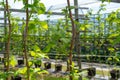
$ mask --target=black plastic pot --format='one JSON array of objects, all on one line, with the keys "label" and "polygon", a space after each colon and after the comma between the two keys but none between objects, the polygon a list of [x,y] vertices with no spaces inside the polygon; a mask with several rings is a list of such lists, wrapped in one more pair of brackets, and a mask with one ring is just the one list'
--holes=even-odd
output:
[{"label": "black plastic pot", "polygon": [[13,76],[15,77],[12,76],[11,80],[22,80],[22,77],[20,76]]},{"label": "black plastic pot", "polygon": [[41,64],[34,63],[35,67],[36,68],[41,67]]},{"label": "black plastic pot", "polygon": [[20,59],[22,60],[18,60],[18,65],[23,65],[24,64],[24,60]]},{"label": "black plastic pot", "polygon": [[0,62],[2,62],[2,58],[0,56]]},{"label": "black plastic pot", "polygon": [[46,62],[44,63],[45,69],[50,69],[51,67],[51,63],[50,62]]},{"label": "black plastic pot", "polygon": [[1,58],[2,63],[4,63],[4,58]]},{"label": "black plastic pot", "polygon": [[55,64],[55,72],[63,71],[62,70],[62,65],[60,64]]},{"label": "black plastic pot", "polygon": [[114,69],[110,71],[111,79],[118,80],[116,79],[120,78],[120,70],[119,70]]},{"label": "black plastic pot", "polygon": [[4,63],[4,58],[1,57],[0,60],[1,63]]},{"label": "black plastic pot", "polygon": [[0,58],[2,59],[2,63],[4,63],[4,58]]},{"label": "black plastic pot", "polygon": [[94,77],[96,74],[96,68],[92,67],[90,68],[88,68],[88,76],[90,77]]}]

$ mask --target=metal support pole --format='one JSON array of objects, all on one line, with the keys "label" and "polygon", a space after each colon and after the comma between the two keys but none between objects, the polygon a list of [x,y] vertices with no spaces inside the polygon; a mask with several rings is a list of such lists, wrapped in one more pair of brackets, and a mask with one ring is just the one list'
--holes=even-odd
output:
[{"label": "metal support pole", "polygon": [[[75,45],[75,49],[77,53],[78,57],[78,63],[79,69],[81,69],[81,65],[80,52],[80,39],[79,41],[80,37],[80,32],[77,30],[76,31],[76,36]],[[79,22],[78,13],[78,0],[74,0],[75,12],[75,21],[78,22]],[[82,75],[81,77],[80,75],[78,80],[82,80]],[[76,24],[75,23],[76,29],[78,29],[77,27],[79,26]]]}]

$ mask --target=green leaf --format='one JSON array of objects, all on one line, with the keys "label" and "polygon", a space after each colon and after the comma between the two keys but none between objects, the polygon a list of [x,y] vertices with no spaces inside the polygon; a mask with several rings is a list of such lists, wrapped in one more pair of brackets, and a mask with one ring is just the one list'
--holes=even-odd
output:
[{"label": "green leaf", "polygon": [[50,58],[44,54],[37,53],[37,57],[42,58]]},{"label": "green leaf", "polygon": [[16,1],[22,1],[20,0],[14,0],[14,4]]},{"label": "green leaf", "polygon": [[43,53],[44,52],[48,53],[52,47],[53,45],[54,44],[50,43],[43,49]]},{"label": "green leaf", "polygon": [[41,21],[40,24],[43,29],[48,30],[48,26],[47,22],[43,21]]},{"label": "green leaf", "polygon": [[109,38],[119,37],[118,36],[120,35],[116,33],[114,33],[110,35]]},{"label": "green leaf", "polygon": [[31,56],[34,56],[32,57],[36,56],[36,53],[34,51],[30,51]]},{"label": "green leaf", "polygon": [[0,5],[3,6],[4,6],[4,2],[0,2]]},{"label": "green leaf", "polygon": [[34,74],[35,73],[41,70],[40,68],[35,68],[34,70]]},{"label": "green leaf", "polygon": [[115,61],[118,62],[120,61],[116,56]]},{"label": "green leaf", "polygon": [[109,47],[108,50],[112,52],[116,50],[115,49],[111,47]]},{"label": "green leaf", "polygon": [[38,12],[38,14],[41,14],[45,13],[45,9],[46,9],[43,3],[39,3]]},{"label": "green leaf", "polygon": [[112,0],[101,0],[103,4],[105,1],[111,2],[110,1]]},{"label": "green leaf", "polygon": [[28,62],[30,67],[31,66],[34,64],[30,61]]},{"label": "green leaf", "polygon": [[36,45],[34,45],[33,48],[34,51],[39,52],[37,51],[41,52],[40,48]]},{"label": "green leaf", "polygon": [[112,60],[111,56],[109,59],[108,57],[108,61],[112,61]]},{"label": "green leaf", "polygon": [[49,74],[49,72],[45,70],[43,70],[36,73],[40,74]]},{"label": "green leaf", "polygon": [[17,72],[16,73],[24,75],[24,73],[25,75],[27,71],[27,67],[22,67],[24,68],[19,68]]},{"label": "green leaf", "polygon": [[14,67],[18,64],[17,63],[15,56],[11,56],[10,59],[10,64],[13,68]]}]

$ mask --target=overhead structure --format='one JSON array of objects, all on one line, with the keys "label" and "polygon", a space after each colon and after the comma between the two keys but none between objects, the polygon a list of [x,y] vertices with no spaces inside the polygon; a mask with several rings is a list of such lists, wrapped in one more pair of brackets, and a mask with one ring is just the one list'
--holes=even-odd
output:
[{"label": "overhead structure", "polygon": [[[62,13],[62,9],[64,9],[67,5],[66,0],[59,0],[61,1],[55,0],[42,0],[40,1],[44,3],[46,7],[46,11],[45,14],[40,15],[39,18],[42,20],[47,20],[47,19],[51,20],[55,20],[60,18],[64,18],[64,14]],[[84,16],[88,11],[89,10],[91,9],[94,15],[95,14],[98,12],[98,11],[100,7],[100,4],[102,4],[100,0],[85,0],[87,1],[82,0],[78,0],[78,4],[79,12],[78,11],[79,15],[79,18],[83,18],[81,17]],[[18,2],[17,0],[14,4],[14,0],[9,0],[9,1],[11,8],[10,10],[12,15],[15,17],[20,17],[21,19],[24,18],[25,20],[25,10],[21,9],[23,8],[23,6],[22,2]],[[120,3],[111,2],[110,3],[106,2],[102,3],[105,4],[106,11],[102,11],[101,14],[108,13],[109,13],[116,10],[120,7]],[[0,8],[1,6],[0,11],[0,26],[4,26],[1,24],[4,24],[4,9],[1,5]],[[47,15],[49,11],[53,13],[51,15],[48,19]],[[75,0],[69,0],[71,1],[71,5],[74,6],[74,2],[73,1]],[[111,0],[113,1],[117,1],[119,2],[119,0]],[[72,13],[75,14],[73,9]],[[3,0],[0,0],[1,1]]]}]

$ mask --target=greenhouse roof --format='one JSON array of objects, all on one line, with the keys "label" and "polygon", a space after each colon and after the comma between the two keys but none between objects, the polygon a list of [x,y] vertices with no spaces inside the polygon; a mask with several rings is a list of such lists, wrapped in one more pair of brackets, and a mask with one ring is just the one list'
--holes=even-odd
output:
[{"label": "greenhouse roof", "polygon": [[[49,18],[51,19],[53,19],[64,18],[62,17],[64,16],[59,14],[63,11],[60,11],[67,6],[67,0],[58,0],[60,1],[56,0],[41,0],[41,2],[43,2],[45,4],[46,8],[46,12],[51,11],[57,13],[55,16],[55,14],[51,14],[53,15]],[[94,14],[95,14],[97,13],[99,9],[101,4],[102,4],[101,1],[97,0],[85,0],[87,1],[83,0],[78,0],[79,10],[79,14],[86,14],[89,9],[92,9]],[[110,2],[111,3],[107,2],[104,2],[106,10],[107,11],[103,11],[100,13],[109,13],[116,10],[120,7],[120,3]],[[14,4],[14,0],[9,0],[9,4],[11,7],[11,9],[21,9],[23,6],[22,2],[15,2]],[[21,18],[25,17],[25,13],[20,13],[19,10],[17,11],[12,12],[12,15],[16,16],[20,16]],[[44,20],[47,19],[47,15],[40,15],[40,17],[39,15],[40,19]],[[1,10],[0,13],[0,15],[1,13],[0,18],[3,18],[4,15],[2,10],[0,9]],[[74,1],[73,3],[74,0],[70,0],[71,2],[72,7],[74,5]],[[3,0],[0,0],[1,1]]]}]

